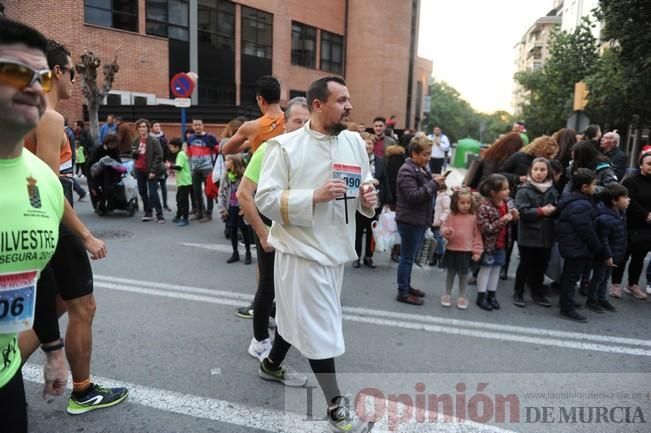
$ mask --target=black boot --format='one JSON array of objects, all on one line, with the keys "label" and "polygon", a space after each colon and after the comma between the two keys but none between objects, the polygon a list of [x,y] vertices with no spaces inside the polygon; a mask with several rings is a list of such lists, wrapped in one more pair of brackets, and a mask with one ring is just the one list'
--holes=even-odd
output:
[{"label": "black boot", "polygon": [[502,280],[507,280],[508,278],[508,264],[503,265],[500,270],[500,274],[499,278]]},{"label": "black boot", "polygon": [[252,259],[251,252],[249,251],[247,251],[245,255],[245,264],[248,265],[252,263]]},{"label": "black boot", "polygon": [[230,258],[228,259],[226,263],[230,264],[236,262],[240,260],[239,254],[238,252],[234,252]]},{"label": "black boot", "polygon": [[497,300],[496,297],[496,292],[494,291],[488,291],[487,294],[487,302],[491,305],[492,309],[496,310],[500,310],[500,305]]},{"label": "black boot", "polygon": [[492,307],[490,303],[487,300],[486,293],[478,293],[476,304],[478,306],[482,309],[486,311],[492,311]]}]

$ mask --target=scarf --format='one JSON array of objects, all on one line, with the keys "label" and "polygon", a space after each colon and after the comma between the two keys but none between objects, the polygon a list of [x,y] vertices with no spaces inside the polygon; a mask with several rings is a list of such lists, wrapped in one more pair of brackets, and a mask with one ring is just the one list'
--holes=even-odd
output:
[{"label": "scarf", "polygon": [[535,182],[529,175],[527,178],[528,183],[535,187],[537,190],[544,194],[553,184],[554,183],[550,180],[541,183]]}]

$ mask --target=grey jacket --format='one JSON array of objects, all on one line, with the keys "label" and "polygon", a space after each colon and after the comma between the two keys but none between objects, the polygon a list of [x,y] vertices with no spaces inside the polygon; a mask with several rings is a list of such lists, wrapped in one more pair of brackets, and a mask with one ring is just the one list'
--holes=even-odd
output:
[{"label": "grey jacket", "polygon": [[[155,174],[157,176],[161,175],[165,170],[163,163],[163,157],[161,145],[157,139],[151,136],[147,136],[146,150],[147,172]],[[138,136],[132,144],[132,155],[135,161],[138,157],[138,151],[140,143],[140,139]]]},{"label": "grey jacket", "polygon": [[518,188],[515,198],[515,204],[520,214],[520,219],[518,223],[518,245],[529,247],[546,248],[551,248],[555,242],[554,229],[554,221],[555,215],[547,216],[543,216],[539,210],[546,205],[551,204],[557,207],[558,201],[558,195],[556,190],[552,185],[544,194],[529,183],[527,183]]},{"label": "grey jacket", "polygon": [[396,207],[396,221],[419,226],[428,227],[432,224],[434,198],[437,192],[437,184],[432,178],[429,167],[421,168],[414,163],[411,158],[408,158],[398,171],[396,193],[397,198]]}]

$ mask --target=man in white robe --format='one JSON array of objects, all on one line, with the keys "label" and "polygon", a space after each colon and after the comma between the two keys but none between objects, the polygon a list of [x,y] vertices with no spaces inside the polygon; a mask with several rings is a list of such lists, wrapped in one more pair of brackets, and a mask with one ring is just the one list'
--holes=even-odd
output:
[{"label": "man in white robe", "polygon": [[345,352],[342,328],[341,290],[345,263],[358,259],[354,248],[355,230],[355,211],[372,218],[377,200],[364,143],[358,133],[344,130],[352,108],[345,81],[337,77],[325,77],[312,83],[307,94],[310,120],[302,129],[269,140],[256,196],[256,204],[261,213],[274,220],[267,241],[276,249],[275,272],[277,333],[270,355],[261,362],[259,373],[264,379],[283,381],[285,373],[282,363],[292,344],[308,359],[329,405],[328,419],[332,432],[362,433],[368,431],[369,426],[351,413],[348,400],[342,396],[336,380],[334,358]]}]

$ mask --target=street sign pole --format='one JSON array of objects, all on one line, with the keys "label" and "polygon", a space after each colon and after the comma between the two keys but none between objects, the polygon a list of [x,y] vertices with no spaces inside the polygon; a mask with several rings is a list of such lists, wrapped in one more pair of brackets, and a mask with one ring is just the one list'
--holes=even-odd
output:
[{"label": "street sign pole", "polygon": [[186,108],[181,108],[181,132],[182,142],[185,142],[186,138]]},{"label": "street sign pole", "polygon": [[179,99],[175,100],[175,106],[181,108],[181,127],[182,141],[185,142],[185,133],[187,118],[186,108],[191,105],[191,101],[188,99],[192,94],[194,87],[194,82],[191,76],[185,73],[180,73],[171,78],[170,84],[171,92]]}]

